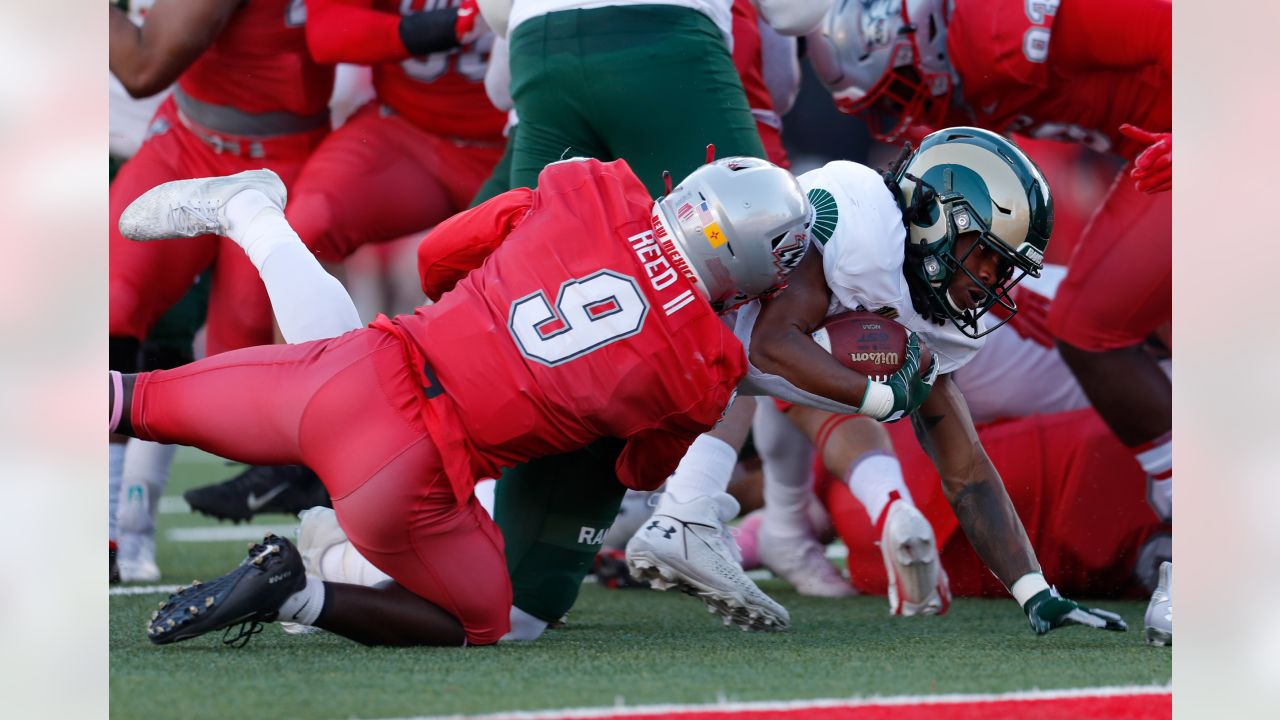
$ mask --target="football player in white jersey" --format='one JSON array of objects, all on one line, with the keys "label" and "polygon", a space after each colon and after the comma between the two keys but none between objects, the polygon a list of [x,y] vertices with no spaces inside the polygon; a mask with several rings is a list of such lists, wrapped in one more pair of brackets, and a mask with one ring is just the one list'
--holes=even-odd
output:
[{"label": "football player in white jersey", "polygon": [[[1036,634],[1072,624],[1115,630],[1127,629],[1122,619],[1110,612],[1083,608],[1050,588],[997,472],[981,447],[965,400],[952,376],[982,348],[983,337],[1017,311],[1008,293],[1025,275],[1039,275],[1052,224],[1052,197],[1040,171],[1011,141],[979,128],[949,128],[928,137],[884,176],[856,163],[836,162],[799,177],[816,212],[810,228],[815,241],[783,293],[767,302],[745,306],[739,314],[736,333],[748,347],[751,371],[740,392],[765,394],[813,408],[809,436],[818,436],[829,419],[854,414],[889,422],[909,415],[940,473],[946,495],[974,549],[1019,602]],[[706,434],[696,442],[671,480],[653,518],[628,542],[627,555],[635,575],[696,594],[729,621],[757,629],[787,626],[787,612],[746,579],[737,562],[736,547],[724,526],[726,497],[710,478],[728,478],[734,449]],[[899,372],[883,381],[872,380],[840,364],[808,337],[828,316],[856,308],[881,313],[911,329],[912,342],[923,341],[933,353],[933,364],[920,381],[918,346]],[[910,576],[899,585],[914,595],[893,600],[901,612],[939,612],[946,608],[945,589],[935,590],[937,550],[921,542],[933,533],[901,488],[882,492],[882,502],[866,504],[870,513],[882,517],[893,550],[901,551],[891,570]],[[698,472],[681,474],[687,464]]]}]

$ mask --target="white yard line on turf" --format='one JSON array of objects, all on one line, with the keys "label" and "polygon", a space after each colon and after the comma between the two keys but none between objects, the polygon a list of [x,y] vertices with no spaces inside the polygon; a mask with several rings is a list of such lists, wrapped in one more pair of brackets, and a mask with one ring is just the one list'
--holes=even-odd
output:
[{"label": "white yard line on turf", "polygon": [[866,706],[942,704],[1035,700],[1046,700],[1143,695],[1163,695],[1172,693],[1172,685],[1135,685],[1106,687],[1019,691],[1006,693],[875,696],[788,701],[736,702],[721,701],[715,703],[676,705],[646,705],[624,706],[622,697],[613,707],[580,708],[540,711],[523,711],[474,715],[420,716],[387,720],[550,720],[556,718],[625,717],[635,715],[690,713],[725,713],[755,711],[797,711],[827,708],[848,708]]},{"label": "white yard line on turf", "polygon": [[191,527],[171,528],[165,534],[167,540],[175,542],[211,542],[240,540],[259,541],[268,533],[292,538],[297,529],[297,522],[288,524],[249,524],[243,525]]}]

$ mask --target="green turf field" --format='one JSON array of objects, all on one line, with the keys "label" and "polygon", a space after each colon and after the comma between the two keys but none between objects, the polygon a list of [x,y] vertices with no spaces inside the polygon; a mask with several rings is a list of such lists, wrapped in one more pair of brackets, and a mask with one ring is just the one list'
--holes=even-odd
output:
[{"label": "green turf field", "polygon": [[[165,647],[150,645],[143,624],[164,594],[116,595],[110,601],[110,687],[113,718],[394,717],[610,705],[795,699],[868,695],[1010,691],[1171,682],[1171,650],[1145,646],[1140,638],[1144,602],[1106,602],[1103,606],[1121,613],[1133,629],[1123,634],[1072,628],[1036,638],[1012,600],[957,600],[945,618],[890,619],[883,597],[828,600],[802,598],[776,580],[761,585],[792,612],[793,630],[782,634],[749,634],[724,627],[696,601],[683,595],[638,590],[611,591],[588,585],[564,628],[550,631],[535,643],[471,649],[367,649],[328,634],[293,637],[273,625],[240,650],[222,646],[216,634]],[[222,574],[242,558],[247,541],[175,542],[169,532],[219,525],[194,514],[162,513],[157,543],[165,583],[185,583]],[[227,477],[239,469],[184,449],[167,493],[179,498],[183,489]],[[287,516],[263,516],[261,525],[287,525]]]}]

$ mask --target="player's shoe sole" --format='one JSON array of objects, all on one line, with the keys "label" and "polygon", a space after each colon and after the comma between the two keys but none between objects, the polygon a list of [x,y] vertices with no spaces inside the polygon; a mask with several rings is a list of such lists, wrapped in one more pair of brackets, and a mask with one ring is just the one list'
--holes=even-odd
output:
[{"label": "player's shoe sole", "polygon": [[291,541],[275,535],[267,535],[261,543],[251,546],[247,557],[235,569],[208,583],[195,583],[171,595],[152,616],[147,628],[148,637],[154,644],[167,644],[185,640],[236,625],[249,625],[231,639],[224,638],[224,643],[241,645],[262,629],[259,623],[273,621],[286,598],[302,589],[306,583],[301,557]]},{"label": "player's shoe sole", "polygon": [[711,613],[719,614],[726,626],[734,625],[744,630],[769,631],[786,630],[789,626],[789,615],[785,609],[762,592],[745,574],[726,544],[735,542],[725,535],[722,523],[714,514],[715,503],[708,497],[681,504],[665,499],[651,519],[627,544],[626,557],[632,576],[658,590],[675,589],[700,599]]},{"label": "player's shoe sole", "polygon": [[247,171],[224,177],[213,177],[171,181],[157,186],[144,193],[127,206],[119,219],[118,226],[125,238],[140,241],[195,237],[208,234],[227,235],[226,203],[239,192],[251,189],[260,191],[282,210],[286,205],[287,196],[284,184],[272,170],[262,169]]},{"label": "player's shoe sole", "polygon": [[950,604],[950,593],[945,574],[942,570],[933,530],[927,519],[911,504],[898,499],[889,507],[880,544],[889,583],[889,601],[891,614],[904,616],[945,614]]}]

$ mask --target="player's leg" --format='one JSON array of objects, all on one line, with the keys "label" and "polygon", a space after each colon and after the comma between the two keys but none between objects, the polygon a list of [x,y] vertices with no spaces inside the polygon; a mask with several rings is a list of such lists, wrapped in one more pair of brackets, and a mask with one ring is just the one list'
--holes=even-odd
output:
[{"label": "player's leg", "polygon": [[423,232],[461,208],[452,201],[444,176],[449,172],[448,158],[441,155],[444,141],[425,132],[373,101],[363,107],[340,128],[329,135],[310,156],[292,187],[285,215],[314,256],[326,262],[340,262],[364,244],[384,242],[417,232]]},{"label": "player's leg", "polygon": [[[126,206],[156,184],[182,177],[182,148],[171,131],[162,129],[153,134],[134,157],[121,167],[109,187],[109,356],[111,367],[123,372],[136,372],[141,369],[141,348],[143,340],[165,310],[178,301],[191,285],[191,279],[212,262],[216,251],[216,238],[209,236],[194,238],[164,247],[146,247],[126,240],[120,233],[118,219]],[[118,531],[116,524],[127,438],[111,437],[109,448],[109,531],[113,562]]]},{"label": "player's leg", "polygon": [[[624,158],[655,198],[665,192],[662,171],[667,170],[678,181],[706,162],[706,145],[714,144],[716,157],[741,155],[767,158],[755,118],[751,113],[739,76],[719,29],[705,14],[680,7],[650,8],[628,17],[628,32],[621,37],[605,34],[584,40],[588,48],[592,42],[599,45],[600,55],[583,61],[582,66],[595,106],[591,123],[613,157]],[[678,92],[680,112],[655,123],[652,99]],[[697,73],[688,73],[688,57],[699,57]]]},{"label": "player's leg", "polygon": [[[224,627],[245,617],[260,621],[279,619],[322,627],[367,644],[489,644],[506,632],[511,598],[499,533],[476,501],[458,505],[440,458],[416,411],[420,387],[397,339],[377,330],[358,330],[338,338],[300,345],[261,347],[227,353],[169,373],[138,376],[130,414],[139,434],[166,435],[166,439],[195,441],[228,457],[254,456],[257,461],[305,462],[320,473],[334,499],[338,518],[358,551],[395,580],[395,586],[365,588],[304,578],[301,557],[289,542],[272,537],[250,553],[260,562],[244,564],[216,581],[180,592],[150,625],[153,642],[170,642]],[[220,420],[230,402],[252,414],[263,401],[273,407],[232,432]],[[223,390],[197,428],[189,424],[213,386]],[[273,589],[272,576],[290,587],[287,596]],[[248,384],[250,392],[229,391]]]},{"label": "player's leg", "polygon": [[512,145],[509,188],[536,187],[538,173],[549,163],[575,156],[612,160],[607,148],[592,128],[591,117],[597,110],[581,77],[578,59],[583,51],[577,45],[577,30],[569,16],[579,16],[579,11],[546,13],[521,24],[510,37],[511,94],[519,117],[520,132],[508,142]]},{"label": "player's leg", "polygon": [[889,577],[889,600],[891,613],[905,615],[945,613],[951,601],[946,574],[941,566],[934,529],[915,506],[888,434],[881,424],[869,418],[853,415],[839,415],[801,406],[795,406],[786,414],[814,443],[827,469],[845,481],[853,495],[860,501],[879,534],[882,557]]},{"label": "player's leg", "polygon": [[755,537],[759,561],[777,575],[792,584],[800,594],[821,597],[845,597],[855,594],[849,583],[826,558],[824,549],[810,520],[810,506],[814,501],[811,485],[811,473],[813,446],[803,432],[790,422],[773,401],[764,399],[758,402],[753,425],[753,437],[763,463],[765,503]]},{"label": "player's leg", "polygon": [[[155,524],[159,502],[167,483],[176,450],[175,446],[133,439],[127,444],[117,511],[119,568],[122,580],[154,582],[160,579],[160,571],[155,561]],[[210,279],[210,272],[204,272],[181,300],[164,314],[152,329],[142,347],[142,370],[170,369],[193,361],[196,332],[204,322]]]},{"label": "player's leg", "polygon": [[614,439],[601,439],[576,452],[538,459],[506,471],[496,485],[494,516],[505,539],[507,564],[513,587],[513,630],[520,640],[534,640],[547,625],[561,620],[575,602],[584,577],[591,569],[606,534],[617,515],[626,488],[616,479],[614,467],[622,442]]},{"label": "player's leg", "polygon": [[1068,273],[1051,306],[1049,321],[1062,353],[1092,404],[1122,443],[1129,447],[1150,478],[1153,510],[1164,519],[1170,516],[1172,489],[1171,382],[1156,358],[1145,350],[1142,343],[1171,316],[1171,193],[1148,195],[1133,189],[1126,170],[1121,172],[1102,206],[1089,223],[1070,262]]},{"label": "player's leg", "polygon": [[739,550],[726,525],[740,512],[738,503],[726,490],[740,449],[750,428],[755,405],[753,398],[737,397],[715,428],[696,439],[670,479],[653,515],[627,544],[626,555],[633,577],[650,582],[651,587],[662,590],[674,588],[698,597],[727,624],[755,630],[780,630],[789,627],[788,611],[760,590],[743,572]]}]

